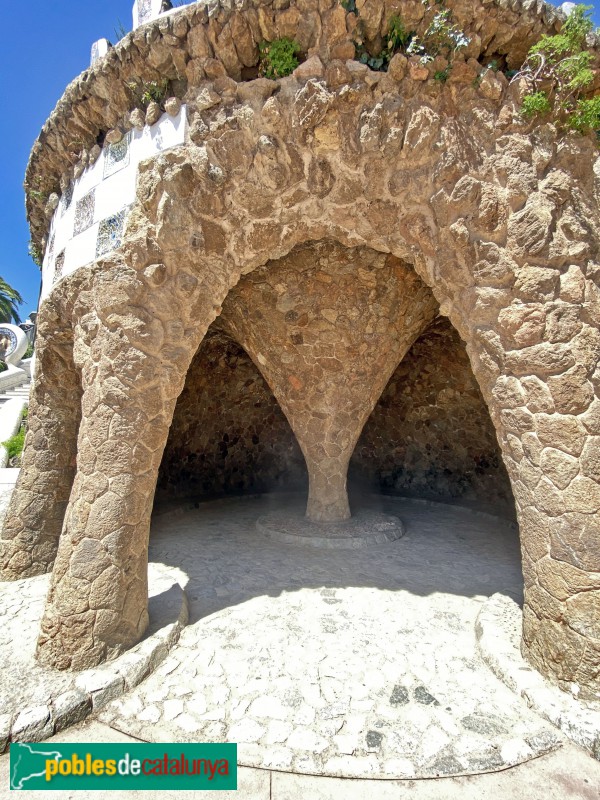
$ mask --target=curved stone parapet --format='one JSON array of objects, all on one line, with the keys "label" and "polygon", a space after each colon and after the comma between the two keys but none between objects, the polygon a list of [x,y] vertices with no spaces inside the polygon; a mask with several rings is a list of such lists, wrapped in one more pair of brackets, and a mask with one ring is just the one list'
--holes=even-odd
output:
[{"label": "curved stone parapet", "polygon": [[[99,136],[126,120],[133,106],[133,97],[128,85],[131,80],[146,82],[170,80],[189,102],[198,99],[204,107],[215,102],[213,92],[197,93],[204,80],[228,76],[236,81],[256,76],[259,43],[282,37],[294,37],[305,54],[318,55],[323,61],[354,59],[357,15],[346,11],[336,0],[310,1],[301,9],[261,0],[246,0],[235,8],[225,0],[212,3],[198,2],[158,15],[158,0],[147,0],[142,23],[69,85],[34,145],[27,171],[27,208],[34,241],[48,244],[46,206],[49,195],[61,192],[60,180],[80,158],[85,163]],[[448,0],[458,23],[471,43],[458,59],[477,61],[483,67],[498,57],[514,69],[520,66],[529,47],[543,34],[558,31],[565,15],[543,0],[499,0],[495,2]],[[425,9],[420,0],[403,0],[399,7],[389,8],[380,2],[359,4],[359,14],[366,25],[362,34],[367,47],[374,47],[385,33],[391,16],[400,13],[408,30],[423,34]],[[226,89],[223,80],[217,92]]]}]

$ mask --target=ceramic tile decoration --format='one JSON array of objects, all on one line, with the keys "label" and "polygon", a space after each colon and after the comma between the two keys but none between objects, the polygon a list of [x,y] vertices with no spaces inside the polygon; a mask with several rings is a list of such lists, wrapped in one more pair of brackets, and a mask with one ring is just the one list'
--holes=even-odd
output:
[{"label": "ceramic tile decoration", "polygon": [[126,208],[113,215],[101,221],[99,226],[96,250],[96,258],[118,248],[121,244],[123,233],[125,220],[129,209]]},{"label": "ceramic tile decoration", "polygon": [[130,159],[130,144],[131,134],[129,131],[117,144],[110,144],[106,146],[104,153],[104,178],[106,178],[123,168],[129,165]]},{"label": "ceramic tile decoration", "polygon": [[64,266],[65,258],[65,251],[63,250],[57,256],[55,261],[54,270],[54,277],[53,282],[56,283],[62,276]]},{"label": "ceramic tile decoration", "polygon": [[64,215],[69,208],[71,204],[73,196],[73,184],[71,181],[68,186],[62,195],[61,200],[61,216]]},{"label": "ceramic tile decoration", "polygon": [[[119,239],[125,226],[119,227],[119,211],[124,208],[130,209],[136,197],[136,178],[139,163],[164,150],[181,146],[185,142],[187,118],[184,104],[176,118],[165,113],[155,125],[145,127],[143,131],[129,131],[120,143],[112,145],[106,143],[99,158],[78,177],[65,184],[60,203],[50,230],[46,247],[43,298],[48,297],[54,282],[54,265],[57,254],[64,249],[66,253],[65,269],[69,274],[120,245]],[[102,236],[98,237],[100,220],[105,220]],[[55,239],[50,253],[50,242],[53,234]],[[116,215],[115,222],[108,223]]]},{"label": "ceramic tile decoration", "polygon": [[93,43],[91,50],[91,54],[90,65],[93,65],[96,61],[102,57],[107,54],[111,46],[110,42],[105,38],[103,38]]},{"label": "ceramic tile decoration", "polygon": [[152,0],[136,0],[137,10],[138,24],[142,24],[150,20],[152,16],[153,8],[153,4]]},{"label": "ceramic tile decoration", "polygon": [[95,196],[95,190],[90,190],[82,199],[77,202],[75,210],[74,236],[87,229],[94,222]]},{"label": "ceramic tile decoration", "polygon": [[50,241],[48,247],[48,259],[51,260],[53,256],[54,252],[55,235],[54,232],[51,236]]}]

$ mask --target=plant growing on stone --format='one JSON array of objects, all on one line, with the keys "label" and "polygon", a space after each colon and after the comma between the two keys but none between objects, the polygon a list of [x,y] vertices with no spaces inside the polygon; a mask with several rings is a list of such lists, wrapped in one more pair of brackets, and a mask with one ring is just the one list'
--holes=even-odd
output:
[{"label": "plant growing on stone", "polygon": [[134,96],[136,104],[143,109],[147,109],[151,102],[155,102],[160,105],[167,95],[168,89],[168,80],[162,80],[164,81],[138,82],[133,81],[128,83],[128,87]]},{"label": "plant growing on stone", "polygon": [[[423,35],[419,38],[414,31],[407,31],[400,16],[391,16],[380,54],[371,54],[365,47],[361,31],[360,18],[357,29],[358,33],[355,43],[357,60],[368,65],[373,70],[386,71],[393,56],[397,53],[404,53],[408,56],[418,56],[423,64],[433,61],[436,56],[442,55],[450,62],[456,52],[469,44],[469,39],[452,20],[452,12],[442,7],[442,2],[430,3],[428,1],[423,3],[431,12],[431,17]],[[436,79],[444,82],[449,75],[450,67],[437,72]]]},{"label": "plant growing on stone", "polygon": [[32,240],[28,244],[28,252],[29,256],[35,265],[41,268],[43,260],[41,252],[38,246]]},{"label": "plant growing on stone", "polygon": [[522,115],[530,118],[544,114],[552,113],[556,119],[568,127],[583,133],[600,130],[600,97],[585,97],[594,82],[595,76],[592,66],[594,56],[586,46],[586,38],[594,30],[590,14],[591,6],[578,5],[567,18],[559,34],[551,36],[545,34],[530,50],[523,66],[512,79],[524,78],[529,88],[522,102]]},{"label": "plant growing on stone", "polygon": [[436,71],[433,76],[435,80],[442,83],[446,82],[450,74],[450,64],[445,69]]},{"label": "plant growing on stone", "polygon": [[128,31],[125,27],[120,18],[118,18],[117,22],[117,26],[113,29],[116,37],[116,41],[119,41],[128,35]]},{"label": "plant growing on stone", "polygon": [[399,52],[405,52],[415,33],[407,31],[400,16],[394,15],[390,19],[381,52],[375,56],[368,52],[364,44],[362,34],[362,27],[359,23],[357,37],[354,42],[356,50],[356,59],[365,64],[375,71],[387,71],[389,63],[395,54]]},{"label": "plant growing on stone", "polygon": [[290,75],[299,64],[297,56],[300,52],[300,47],[297,42],[286,37],[284,37],[270,42],[262,42],[259,46],[259,75],[274,80]]},{"label": "plant growing on stone", "polygon": [[545,92],[541,91],[528,94],[524,97],[522,103],[522,112],[525,117],[533,117],[549,113],[553,109]]},{"label": "plant growing on stone", "polygon": [[441,55],[451,60],[455,53],[469,44],[470,40],[460,28],[452,22],[452,12],[448,9],[442,8],[434,13],[422,37],[413,37],[407,49],[407,55],[418,55],[422,63],[427,63],[433,60],[436,56]]}]

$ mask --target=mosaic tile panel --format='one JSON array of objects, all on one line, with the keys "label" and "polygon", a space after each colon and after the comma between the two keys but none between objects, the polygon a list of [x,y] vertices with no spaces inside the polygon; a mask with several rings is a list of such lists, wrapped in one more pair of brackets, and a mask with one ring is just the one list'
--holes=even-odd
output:
[{"label": "mosaic tile panel", "polygon": [[62,276],[64,267],[65,257],[65,252],[63,249],[57,256],[55,261],[54,270],[54,277],[53,282],[56,283]]},{"label": "mosaic tile panel", "polygon": [[129,210],[130,209],[126,208],[113,215],[101,221],[99,226],[96,250],[96,258],[120,247],[122,241],[125,221]]},{"label": "mosaic tile panel", "polygon": [[74,235],[81,233],[91,226],[94,220],[95,200],[95,190],[90,190],[82,199],[77,202],[75,209]]},{"label": "mosaic tile panel", "polygon": [[138,8],[138,16],[139,24],[142,24],[150,20],[152,13],[152,0],[137,0]]},{"label": "mosaic tile panel", "polygon": [[1,326],[0,329],[0,357],[3,361],[17,349],[18,343],[16,335],[10,328]]},{"label": "mosaic tile panel", "polygon": [[69,208],[71,204],[73,196],[73,184],[71,181],[68,186],[63,193],[61,199],[61,216],[64,215]]},{"label": "mosaic tile panel", "polygon": [[48,247],[48,259],[51,260],[54,254],[55,235],[54,232],[51,236],[50,241]]},{"label": "mosaic tile panel", "polygon": [[110,144],[105,148],[104,157],[104,178],[106,178],[123,168],[129,165],[130,159],[130,132],[128,132],[121,141],[115,144]]}]

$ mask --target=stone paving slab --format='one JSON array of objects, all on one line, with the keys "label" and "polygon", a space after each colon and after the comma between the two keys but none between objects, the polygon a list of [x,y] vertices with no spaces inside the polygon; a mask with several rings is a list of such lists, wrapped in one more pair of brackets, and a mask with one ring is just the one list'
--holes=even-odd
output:
[{"label": "stone paving slab", "polygon": [[480,775],[427,780],[383,781],[324,778],[275,772],[272,776],[270,799],[275,800],[567,800],[596,800],[600,795],[600,767],[575,746],[567,746],[542,758],[534,759],[508,770]]},{"label": "stone paving slab", "polygon": [[166,656],[177,640],[188,619],[187,600],[179,582],[185,578],[178,570],[155,564],[149,568],[149,604],[150,624],[144,639],[126,653],[102,667],[77,673],[54,670],[39,665],[34,659],[37,637],[51,575],[0,583],[0,753],[6,749],[10,741],[41,741],[56,732],[76,723],[143,680]]},{"label": "stone paving slab", "polygon": [[482,607],[477,617],[476,632],[480,653],[493,672],[509,687],[524,698],[529,706],[560,729],[573,741],[585,749],[600,762],[600,702],[583,702],[552,685],[539,673],[527,664],[520,653],[520,633],[522,625],[522,610],[511,598],[496,593]]},{"label": "stone paving slab", "polygon": [[192,621],[163,665],[130,694],[109,704],[100,714],[101,720],[133,736],[154,741],[237,741],[242,765],[299,773],[349,777],[416,778],[494,771],[531,759],[561,745],[561,736],[493,675],[478,654],[474,623],[483,602],[496,591],[518,598],[521,586],[518,538],[513,524],[455,507],[382,498],[381,510],[404,520],[406,537],[381,547],[358,551],[322,551],[274,543],[254,529],[257,517],[289,501],[276,497],[213,502],[184,515],[155,518],[151,535],[151,559],[186,569]]}]

